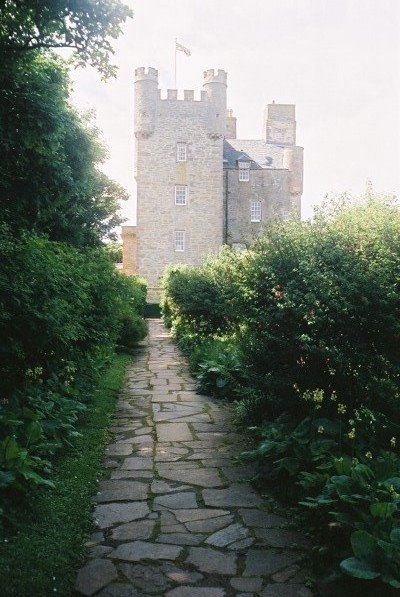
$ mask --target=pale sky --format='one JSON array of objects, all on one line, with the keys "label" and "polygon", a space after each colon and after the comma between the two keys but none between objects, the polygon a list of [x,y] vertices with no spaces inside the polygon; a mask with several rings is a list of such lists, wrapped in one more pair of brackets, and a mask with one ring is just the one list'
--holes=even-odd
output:
[{"label": "pale sky", "polygon": [[133,132],[133,77],[136,66],[153,66],[159,70],[159,86],[164,91],[173,87],[174,38],[191,50],[191,57],[178,52],[178,97],[183,97],[183,89],[194,89],[197,98],[202,85],[203,70],[220,67],[228,72],[228,107],[233,109],[238,121],[238,138],[261,138],[264,106],[271,102],[296,104],[297,144],[304,146],[304,191],[302,205],[303,217],[311,216],[313,205],[320,202],[326,193],[350,191],[356,194],[363,192],[367,179],[371,180],[376,191],[400,194],[400,0],[124,0],[136,13],[124,27],[124,33],[115,44],[114,62],[119,68],[117,79],[103,83],[95,70],[88,68],[73,72],[74,88],[73,101],[80,109],[95,108],[97,124],[109,149],[109,157],[103,170],[130,191],[131,200],[123,204],[123,215],[135,221],[135,184],[133,176],[134,137]]}]

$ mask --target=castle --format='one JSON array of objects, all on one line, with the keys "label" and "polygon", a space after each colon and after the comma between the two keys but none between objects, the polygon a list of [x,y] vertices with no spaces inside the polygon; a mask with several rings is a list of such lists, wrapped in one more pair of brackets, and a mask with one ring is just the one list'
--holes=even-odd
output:
[{"label": "castle", "polygon": [[167,97],[162,99],[158,84],[157,69],[140,67],[135,70],[135,176],[137,183],[137,225],[122,227],[123,249],[123,271],[128,274],[138,273],[148,281],[148,302],[159,302],[162,273],[168,264],[186,263],[195,265],[200,264],[208,254],[217,252],[225,244],[238,248],[248,245],[261,233],[263,225],[275,217],[285,218],[293,210],[300,215],[303,171],[303,148],[296,145],[295,105],[271,103],[266,107],[264,122],[264,140],[240,140],[236,138],[236,119],[227,107],[227,72],[208,70],[204,72],[203,89],[199,100],[195,99],[193,90],[185,90],[183,99],[178,99],[176,90],[167,90]]}]

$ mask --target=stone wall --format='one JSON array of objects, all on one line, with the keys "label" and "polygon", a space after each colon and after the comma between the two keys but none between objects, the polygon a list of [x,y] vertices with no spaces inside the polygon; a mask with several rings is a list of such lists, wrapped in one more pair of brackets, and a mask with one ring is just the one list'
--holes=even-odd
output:
[{"label": "stone wall", "polygon": [[[237,169],[227,169],[224,173],[224,194],[226,201],[225,221],[227,220],[227,235],[226,239],[228,244],[251,244],[262,232],[264,226],[273,219],[285,217],[292,209],[290,194],[288,189],[289,181],[289,172],[284,169],[250,169],[250,178],[248,182],[239,181],[239,173]],[[261,201],[261,222],[251,222],[251,201]]]},{"label": "stone wall", "polygon": [[122,237],[123,249],[122,273],[129,275],[132,275],[137,273],[136,255],[137,251],[137,243],[136,226],[122,226],[121,237]]}]

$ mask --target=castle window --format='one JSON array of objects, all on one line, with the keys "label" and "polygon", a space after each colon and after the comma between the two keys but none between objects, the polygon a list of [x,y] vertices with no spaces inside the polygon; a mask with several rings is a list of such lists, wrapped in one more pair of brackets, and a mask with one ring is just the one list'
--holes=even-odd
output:
[{"label": "castle window", "polygon": [[238,163],[239,167],[239,181],[249,181],[250,175],[249,177],[250,167],[250,162],[244,161]]},{"label": "castle window", "polygon": [[251,222],[260,222],[261,220],[261,201],[251,201]]},{"label": "castle window", "polygon": [[183,185],[175,185],[175,205],[186,205],[187,203],[187,186]]},{"label": "castle window", "polygon": [[180,162],[186,162],[187,160],[187,144],[183,142],[178,142],[177,145],[177,161]]},{"label": "castle window", "polygon": [[175,231],[175,251],[178,252],[183,252],[185,249],[185,232],[183,231]]}]

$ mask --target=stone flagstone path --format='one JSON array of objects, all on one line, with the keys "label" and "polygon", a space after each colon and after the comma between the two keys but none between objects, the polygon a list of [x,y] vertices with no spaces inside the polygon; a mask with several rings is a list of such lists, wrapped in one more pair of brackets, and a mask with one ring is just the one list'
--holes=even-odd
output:
[{"label": "stone flagstone path", "polygon": [[301,534],[285,528],[288,522],[284,517],[263,511],[261,498],[244,479],[252,473],[248,465],[236,464],[235,457],[243,448],[243,442],[230,423],[228,410],[217,401],[197,394],[186,364],[160,320],[149,320],[149,338],[128,370],[126,382],[117,404],[113,443],[108,446],[106,466],[110,469],[110,478],[101,482],[94,513],[98,531],[91,538],[89,560],[77,574],[76,594],[110,597],[134,597],[151,594],[172,597],[221,597],[226,596],[309,597],[314,594],[304,585],[309,575],[305,567],[307,543]]}]

